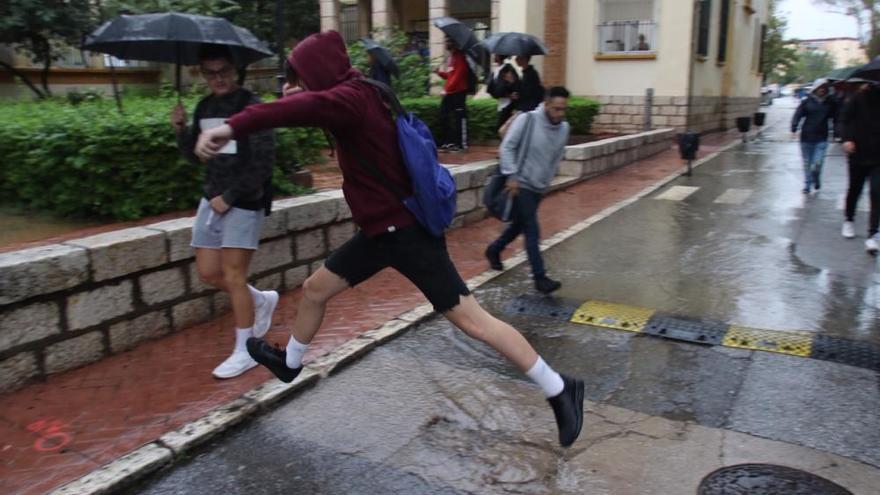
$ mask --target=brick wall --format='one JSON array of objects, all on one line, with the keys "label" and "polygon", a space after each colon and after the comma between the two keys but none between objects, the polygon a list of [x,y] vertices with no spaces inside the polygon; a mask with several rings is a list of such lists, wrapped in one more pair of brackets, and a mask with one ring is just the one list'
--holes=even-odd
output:
[{"label": "brick wall", "polygon": [[545,18],[544,41],[549,53],[544,56],[543,75],[544,79],[543,83],[546,88],[559,85],[564,85],[566,80],[566,68],[568,25],[567,15],[568,11],[568,0],[546,0],[545,7]]},{"label": "brick wall", "polygon": [[[144,342],[230,312],[229,298],[199,281],[190,242],[193,218],[182,218],[19,251],[0,253],[0,392],[12,390],[32,379],[75,368],[130,349]],[[291,290],[301,285],[331,251],[347,240],[355,231],[350,212],[340,190],[275,201],[272,215],[264,220],[260,246],[251,263],[251,282],[260,289]],[[674,131],[668,129],[568,147],[559,174],[566,176],[562,184],[570,184],[669,148]],[[481,202],[483,185],[497,164],[493,160],[453,168],[458,191],[457,212],[452,228],[478,221],[487,216]]]}]

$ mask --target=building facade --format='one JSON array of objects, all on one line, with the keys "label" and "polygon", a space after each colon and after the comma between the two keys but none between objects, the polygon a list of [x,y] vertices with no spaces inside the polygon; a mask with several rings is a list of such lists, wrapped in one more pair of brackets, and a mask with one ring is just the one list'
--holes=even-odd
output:
[{"label": "building facade", "polygon": [[843,68],[863,64],[868,62],[868,57],[866,51],[858,39],[847,37],[811,39],[798,40],[797,45],[798,51],[811,51],[824,52],[830,55],[833,60],[836,68]]},{"label": "building facade", "polygon": [[[337,29],[350,38],[393,26],[408,32],[419,32],[428,39],[432,59],[443,57],[443,33],[430,25],[430,19],[446,15],[458,18],[485,32],[526,32],[543,39],[550,52],[547,56],[532,58],[546,85],[564,84],[575,94],[597,99],[604,106],[594,125],[598,129],[629,132],[651,127],[671,126],[680,129],[690,128],[699,132],[731,128],[736,117],[750,115],[757,110],[760,101],[762,44],[768,17],[768,0],[346,0],[320,0],[322,30]],[[356,12],[358,20],[353,24],[351,12]]]}]

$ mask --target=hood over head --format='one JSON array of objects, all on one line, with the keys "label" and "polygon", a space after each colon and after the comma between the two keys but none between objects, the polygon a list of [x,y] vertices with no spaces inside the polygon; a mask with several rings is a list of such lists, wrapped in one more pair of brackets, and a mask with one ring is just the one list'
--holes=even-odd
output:
[{"label": "hood over head", "polygon": [[335,31],[320,32],[309,36],[295,46],[287,60],[309,91],[321,91],[329,89],[347,80],[362,77],[361,72],[352,67],[343,38]]},{"label": "hood over head", "polygon": [[810,93],[816,93],[820,88],[824,87],[829,90],[830,86],[830,81],[825,78],[820,78],[813,81],[813,86]]}]

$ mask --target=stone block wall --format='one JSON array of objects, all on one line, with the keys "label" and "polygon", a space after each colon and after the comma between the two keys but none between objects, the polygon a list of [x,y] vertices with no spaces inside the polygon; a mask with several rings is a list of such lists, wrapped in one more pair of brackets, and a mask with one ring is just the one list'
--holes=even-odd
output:
[{"label": "stone block wall", "polygon": [[[735,118],[753,114],[759,107],[759,98],[705,97],[693,97],[691,129],[701,133],[727,129],[735,127]],[[601,104],[600,112],[594,121],[593,130],[598,131],[629,133],[640,132],[644,130],[646,97],[642,96],[589,96]],[[654,96],[652,100],[652,129],[673,127],[679,132],[683,130],[687,124],[688,100],[686,96]]]},{"label": "stone block wall", "polygon": [[[12,390],[33,379],[75,368],[135,347],[145,340],[157,338],[229,312],[229,298],[198,280],[193,251],[189,246],[193,218],[183,218],[17,251],[0,253],[0,392]],[[340,190],[275,201],[272,214],[264,220],[261,245],[251,264],[251,282],[260,289],[290,290],[300,286],[310,273],[314,272],[330,252],[348,239],[355,231],[350,212]],[[560,172],[576,182],[669,148],[674,131],[667,129],[568,147]],[[487,217],[481,202],[483,185],[497,164],[494,160],[452,168],[458,191],[457,214],[451,227],[455,228]]]}]

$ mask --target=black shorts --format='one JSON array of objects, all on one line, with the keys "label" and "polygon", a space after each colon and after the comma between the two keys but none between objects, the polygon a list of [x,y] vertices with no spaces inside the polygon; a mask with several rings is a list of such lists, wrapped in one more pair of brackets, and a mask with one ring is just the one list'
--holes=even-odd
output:
[{"label": "black shorts", "polygon": [[437,238],[430,235],[420,225],[413,225],[392,233],[385,233],[369,239],[361,230],[352,238],[331,254],[325,263],[325,267],[333,273],[345,279],[352,287],[368,279],[386,267],[392,267],[412,282],[425,295],[437,312],[443,313],[458,305],[460,301],[460,296],[468,296],[470,292],[458,273],[449,256],[446,246],[445,238]]}]

